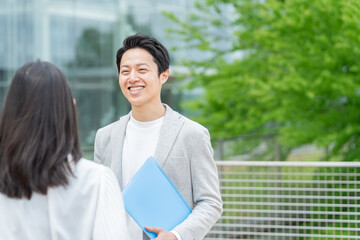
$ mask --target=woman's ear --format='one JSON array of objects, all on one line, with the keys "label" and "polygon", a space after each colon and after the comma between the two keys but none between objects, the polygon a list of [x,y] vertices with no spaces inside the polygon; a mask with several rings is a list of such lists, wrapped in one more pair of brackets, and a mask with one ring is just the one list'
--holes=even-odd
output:
[{"label": "woman's ear", "polygon": [[73,98],[73,103],[76,107],[76,100],[77,99]]}]

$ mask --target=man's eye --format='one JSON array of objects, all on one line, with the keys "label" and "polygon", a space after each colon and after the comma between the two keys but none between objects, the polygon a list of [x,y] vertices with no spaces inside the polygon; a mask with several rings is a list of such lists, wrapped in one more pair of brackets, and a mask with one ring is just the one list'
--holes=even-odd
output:
[{"label": "man's eye", "polygon": [[122,73],[120,74],[126,74],[130,71],[126,70],[124,70],[120,72]]},{"label": "man's eye", "polygon": [[147,71],[147,69],[142,68],[138,70],[142,72]]}]

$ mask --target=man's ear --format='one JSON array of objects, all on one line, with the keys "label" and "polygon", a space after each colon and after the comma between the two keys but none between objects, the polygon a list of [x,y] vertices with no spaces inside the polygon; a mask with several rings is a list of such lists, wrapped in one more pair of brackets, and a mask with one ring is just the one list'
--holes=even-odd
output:
[{"label": "man's ear", "polygon": [[168,80],[169,74],[169,69],[166,70],[160,74],[160,79],[162,84],[163,84]]}]

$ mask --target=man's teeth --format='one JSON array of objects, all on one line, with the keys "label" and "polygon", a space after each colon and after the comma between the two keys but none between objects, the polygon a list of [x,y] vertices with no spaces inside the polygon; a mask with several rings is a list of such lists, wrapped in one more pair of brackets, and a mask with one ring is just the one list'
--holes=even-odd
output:
[{"label": "man's teeth", "polygon": [[143,87],[132,87],[129,89],[133,91],[143,89]]}]

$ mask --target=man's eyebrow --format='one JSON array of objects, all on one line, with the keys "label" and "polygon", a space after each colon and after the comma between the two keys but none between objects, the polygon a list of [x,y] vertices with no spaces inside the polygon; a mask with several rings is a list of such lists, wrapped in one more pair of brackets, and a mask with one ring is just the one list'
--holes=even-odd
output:
[{"label": "man's eyebrow", "polygon": [[[137,66],[144,65],[148,65],[146,66],[150,67],[150,65],[146,63],[139,63],[137,64],[135,65]],[[129,65],[121,65],[120,68],[123,67],[129,67]]]},{"label": "man's eyebrow", "polygon": [[136,64],[136,66],[145,65],[150,67],[151,66],[146,63],[138,63],[140,64]]}]

